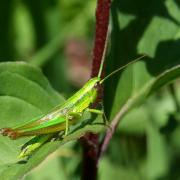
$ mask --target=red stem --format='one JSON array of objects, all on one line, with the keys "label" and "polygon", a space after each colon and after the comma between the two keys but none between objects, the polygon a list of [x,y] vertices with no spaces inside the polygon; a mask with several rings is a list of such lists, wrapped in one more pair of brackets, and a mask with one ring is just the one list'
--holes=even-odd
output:
[{"label": "red stem", "polygon": [[96,31],[95,42],[93,52],[93,61],[91,77],[94,77],[98,75],[99,70],[102,58],[105,45],[106,38],[108,29],[109,21],[109,14],[111,2],[111,0],[98,0],[96,14]]},{"label": "red stem", "polygon": [[[94,47],[93,52],[93,57],[92,70],[91,77],[94,77],[98,75],[99,70],[103,54],[108,29],[109,21],[109,14],[110,10],[111,0],[98,0],[97,2],[96,17],[96,30]],[[98,161],[99,143],[99,136],[91,133],[87,133],[81,140],[82,141],[83,153],[83,169],[82,180],[93,180],[97,179],[97,165]],[[99,92],[99,96],[98,97],[102,98],[102,93],[103,91],[102,88]]]}]

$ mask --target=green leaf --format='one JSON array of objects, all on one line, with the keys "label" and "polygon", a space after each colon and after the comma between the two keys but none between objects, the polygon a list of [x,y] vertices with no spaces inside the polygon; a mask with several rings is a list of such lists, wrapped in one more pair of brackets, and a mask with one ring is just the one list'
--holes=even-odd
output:
[{"label": "green leaf", "polygon": [[[5,127],[11,127],[15,125],[20,124],[33,118],[48,112],[52,108],[64,102],[64,98],[59,95],[52,89],[47,80],[40,71],[36,68],[25,63],[1,63],[0,66],[0,128]],[[87,132],[91,132],[98,133],[104,129],[104,125],[101,116],[93,117],[92,118],[90,113],[85,113],[83,118],[78,125],[74,126],[70,129],[69,134],[61,141],[54,142],[50,142],[46,144],[36,152],[34,154],[27,163],[18,162],[17,156],[19,155],[21,146],[31,138],[24,138],[17,140],[11,140],[6,137],[0,137],[0,175],[1,179],[18,179],[24,176],[28,172],[35,167],[46,158],[49,154],[53,152],[61,145],[69,141],[78,139]]]},{"label": "green leaf", "polygon": [[[127,158],[122,155],[126,161],[132,164],[133,159],[127,159],[137,152],[133,148],[137,146],[142,150],[147,149],[137,160],[137,170],[133,178],[139,173],[139,165],[143,163],[142,168],[146,167],[144,174],[140,172],[140,179],[148,179],[167,178],[180,177],[176,173],[178,168],[177,164],[178,150],[174,150],[174,146],[172,146],[170,137],[165,138],[166,134],[160,134],[159,128],[166,124],[170,113],[174,113],[176,109],[171,96],[165,99],[164,94],[165,89],[158,91],[161,87],[167,85],[180,77],[180,63],[179,59],[180,55],[179,46],[180,48],[179,31],[179,7],[177,1],[165,0],[167,1],[148,1],[114,0],[112,3],[112,19],[111,48],[109,56],[106,62],[106,72],[108,74],[121,66],[138,57],[142,54],[147,54],[147,58],[143,58],[144,62],[138,62],[130,66],[118,74],[117,74],[105,82],[105,111],[109,119],[113,120],[115,116],[119,117],[120,123],[116,133],[111,140],[109,149],[113,149],[108,153],[108,158],[114,155],[118,159],[117,155],[123,147],[123,142],[119,140],[125,136],[132,136],[132,142],[134,137],[147,137],[147,144],[134,143],[130,149],[125,150]],[[179,147],[178,139],[179,135],[178,128],[173,138],[175,147]],[[152,100],[147,98],[154,94],[157,100],[153,102],[153,109],[147,105]],[[154,115],[156,127],[154,129],[149,122],[151,118],[150,113]],[[105,174],[102,179],[108,177],[109,166],[101,173]],[[118,176],[114,170],[114,174],[109,175],[109,179]],[[112,147],[116,140],[120,147]],[[172,164],[169,163],[168,158],[172,158]],[[168,174],[171,170],[173,175],[168,177]],[[126,171],[126,164],[123,164]],[[133,149],[130,153],[128,150]],[[177,80],[177,87],[179,89]],[[167,149],[169,150],[167,154]],[[113,162],[115,162],[114,157]],[[156,166],[156,161],[158,161]]]},{"label": "green leaf", "polygon": [[[115,100],[113,107],[114,113],[113,111],[112,117],[118,112],[122,112],[121,118],[130,110],[135,107],[139,106],[145,102],[149,96],[156,92],[157,90],[163,86],[167,84],[180,77],[180,65],[177,66],[170,69],[169,69],[161,74],[155,78],[152,78],[143,86],[137,91],[133,91],[134,89],[134,87],[129,95],[127,95],[126,99],[123,104],[120,104],[120,99],[118,102],[117,98],[119,98],[120,89],[118,90],[116,95],[117,97]],[[137,125],[138,121],[139,120],[134,119],[134,123],[136,122]],[[121,84],[122,82],[122,78],[119,82]],[[119,111],[118,111],[118,107],[119,107]],[[122,88],[123,86],[119,87]],[[127,93],[127,91],[124,92]],[[155,90],[156,88],[156,91]]]},{"label": "green leaf", "polygon": [[[142,1],[135,2],[129,0],[120,2],[117,0],[112,1],[112,25],[111,46],[111,50],[107,62],[107,73],[111,72],[124,64],[127,64],[130,60],[134,59],[142,54],[147,54],[148,58],[144,58],[145,63],[142,62],[130,67],[118,76],[112,78],[108,80],[105,86],[105,106],[107,115],[112,119],[117,112],[122,107],[125,102],[144,88],[147,83],[169,69],[179,65],[179,58],[180,54],[179,47],[180,42],[179,39],[179,23],[176,17],[179,16],[176,6],[176,11],[174,11],[176,4],[171,1],[167,0],[165,4],[163,1],[154,1],[150,2]],[[144,15],[144,9],[146,9],[146,13]]]},{"label": "green leaf", "polygon": [[[169,115],[174,113],[176,110],[176,109],[172,100],[171,96],[167,93],[162,93],[161,96],[161,98],[158,98],[153,96],[148,99],[143,105],[133,109],[128,113],[124,116],[123,120],[118,128],[118,132],[125,133],[125,134],[142,135],[146,133],[148,122],[151,121],[151,117],[149,114],[149,109],[151,109],[151,113],[156,115],[159,118],[156,118],[156,123],[159,129],[167,125],[169,117]],[[153,109],[149,107],[149,102],[153,108],[154,107]],[[137,125],[138,123],[138,127]]]},{"label": "green leaf", "polygon": [[148,179],[157,179],[165,176],[168,171],[168,165],[170,157],[168,151],[168,149],[165,137],[161,134],[160,134],[156,121],[158,121],[159,117],[157,113],[154,113],[153,108],[155,107],[149,106],[149,113],[150,121],[148,122],[147,131],[147,175]]},{"label": "green leaf", "polygon": [[133,167],[124,167],[118,164],[114,163],[107,158],[103,158],[100,164],[100,171],[101,173],[99,175],[99,179],[102,180],[109,180],[110,178],[117,179],[127,179],[138,180],[140,177],[139,173],[137,173],[136,169]]},{"label": "green leaf", "polygon": [[180,76],[180,65],[178,65],[172,68],[173,69],[168,69],[157,77],[154,81],[149,91],[149,95],[153,94],[155,92],[160,88],[165,85],[171,83],[174,79],[178,79]]}]

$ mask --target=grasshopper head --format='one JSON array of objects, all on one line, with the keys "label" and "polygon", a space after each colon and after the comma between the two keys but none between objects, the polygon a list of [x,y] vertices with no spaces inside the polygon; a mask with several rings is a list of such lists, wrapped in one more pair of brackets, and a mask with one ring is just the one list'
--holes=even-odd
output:
[{"label": "grasshopper head", "polygon": [[91,79],[85,84],[86,85],[82,88],[86,89],[86,92],[88,92],[90,96],[91,100],[90,100],[92,104],[94,102],[97,96],[98,88],[98,86],[101,80],[99,77],[95,77]]},{"label": "grasshopper head", "polygon": [[91,79],[85,84],[84,88],[88,88],[86,89],[91,90],[97,87],[101,80],[99,77],[95,77]]}]

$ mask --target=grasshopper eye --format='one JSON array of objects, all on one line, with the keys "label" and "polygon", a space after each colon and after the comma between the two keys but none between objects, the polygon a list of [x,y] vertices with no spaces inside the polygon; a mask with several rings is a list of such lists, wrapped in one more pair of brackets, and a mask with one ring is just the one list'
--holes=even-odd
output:
[{"label": "grasshopper eye", "polygon": [[100,87],[100,83],[98,81],[94,86],[94,87],[97,91]]},{"label": "grasshopper eye", "polygon": [[99,84],[100,83],[95,83],[94,87],[97,88]]}]

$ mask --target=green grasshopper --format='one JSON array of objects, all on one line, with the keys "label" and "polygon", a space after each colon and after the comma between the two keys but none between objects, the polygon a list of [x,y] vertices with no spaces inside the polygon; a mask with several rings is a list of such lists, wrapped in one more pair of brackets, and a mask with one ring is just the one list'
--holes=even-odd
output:
[{"label": "green grasshopper", "polygon": [[13,140],[21,137],[30,136],[35,136],[35,139],[31,140],[23,146],[21,153],[19,157],[22,158],[30,155],[39,147],[50,139],[52,139],[54,135],[60,132],[63,132],[65,136],[68,134],[68,130],[70,125],[76,124],[82,117],[84,112],[87,111],[94,113],[103,115],[103,111],[101,110],[88,108],[95,102],[97,95],[98,91],[97,87],[103,83],[107,79],[114,74],[131,64],[143,58],[146,55],[144,55],[131,62],[119,68],[107,76],[103,79],[101,79],[101,75],[103,67],[103,62],[101,65],[98,76],[90,79],[81,89],[68,99],[61,105],[57,107],[52,110],[47,114],[29,121],[19,126],[11,128],[1,128],[0,132],[3,136],[7,136]]}]

